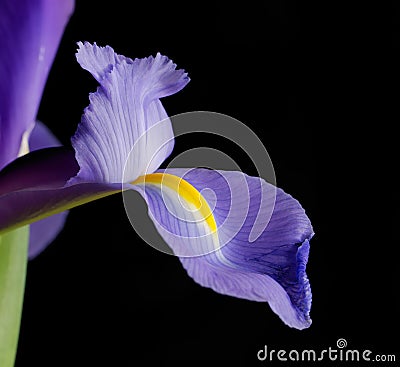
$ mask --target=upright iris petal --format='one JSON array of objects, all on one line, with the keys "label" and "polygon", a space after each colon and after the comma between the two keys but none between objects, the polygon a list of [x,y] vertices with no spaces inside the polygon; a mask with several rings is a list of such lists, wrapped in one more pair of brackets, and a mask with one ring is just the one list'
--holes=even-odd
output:
[{"label": "upright iris petal", "polygon": [[43,89],[64,29],[73,9],[74,0],[2,0],[0,12],[0,145],[0,169],[17,157],[23,136],[26,131],[33,128]]},{"label": "upright iris petal", "polygon": [[172,151],[174,141],[171,123],[167,119],[167,115],[159,99],[175,93],[182,89],[189,81],[183,70],[175,70],[176,66],[166,57],[159,54],[155,57],[134,60],[115,54],[110,47],[100,48],[94,45],[80,43],[77,58],[83,68],[87,69],[101,83],[97,92],[90,95],[90,105],[86,110],[72,142],[80,168],[79,174],[70,182],[98,182],[117,183],[121,182],[127,160],[130,154],[136,157],[129,161],[127,169],[130,173],[129,179],[133,180],[144,173],[155,171]]}]

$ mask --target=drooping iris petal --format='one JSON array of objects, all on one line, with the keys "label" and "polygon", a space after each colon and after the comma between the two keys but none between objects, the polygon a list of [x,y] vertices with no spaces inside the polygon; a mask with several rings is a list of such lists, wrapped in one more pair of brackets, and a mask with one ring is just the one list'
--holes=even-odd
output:
[{"label": "drooping iris petal", "polygon": [[[181,70],[176,70],[174,64],[165,57],[158,54],[155,58],[129,60],[120,55],[115,57],[122,62],[106,66],[101,79],[101,84],[96,93],[91,94],[91,104],[86,110],[73,140],[74,152],[64,148],[50,148],[30,153],[14,161],[0,172],[0,233],[22,225],[38,220],[92,200],[121,191],[123,173],[128,156],[132,149],[135,154],[130,154],[132,160],[128,160],[128,178],[133,180],[143,172],[155,170],[167,156],[172,148],[173,141],[171,124],[159,100],[160,97],[172,94],[183,88],[189,80],[186,74]],[[104,65],[103,52],[110,53],[110,48],[101,48],[87,44],[81,44],[78,59],[85,58],[84,67],[93,66],[92,72],[100,78],[101,73],[99,65]],[[93,64],[88,63],[89,58]]]},{"label": "drooping iris petal", "polygon": [[[140,192],[148,203],[149,213],[158,231],[175,253],[181,255],[180,260],[190,276],[197,282],[220,293],[251,300],[268,302],[270,306],[288,326],[303,329],[312,324],[309,315],[311,303],[311,292],[305,269],[308,258],[309,240],[313,234],[312,226],[300,204],[289,195],[258,178],[247,176],[239,172],[215,171],[200,169],[186,170],[170,169],[166,172],[177,179],[183,177],[185,184],[178,184],[179,189],[174,188],[169,182],[175,180],[170,177],[162,184],[162,173],[157,173],[136,181],[136,190]],[[212,210],[211,218],[208,209],[204,211],[204,205],[196,204],[196,195],[201,192]],[[260,235],[251,240],[255,225],[261,228]],[[190,195],[186,193],[177,195],[182,190],[191,191]],[[186,182],[195,189],[185,189]],[[218,228],[214,231],[213,220]],[[203,251],[204,255],[197,255],[199,251]],[[196,249],[192,246],[203,246]]]},{"label": "drooping iris petal", "polygon": [[144,174],[156,170],[171,152],[174,142],[172,126],[159,99],[178,92],[190,81],[183,70],[175,70],[176,66],[167,58],[159,54],[155,57],[133,60],[115,54],[110,47],[101,48],[96,45],[80,43],[77,59],[85,69],[89,70],[100,83],[97,92],[90,95],[90,105],[86,110],[72,142],[80,168],[79,174],[70,182],[106,182],[111,183],[122,182],[125,166],[129,174],[124,176],[131,181]]},{"label": "drooping iris petal", "polygon": [[73,10],[74,0],[2,0],[0,6],[0,142],[0,169],[17,157],[20,147],[23,134],[33,126],[44,86],[61,37],[66,24]]},{"label": "drooping iris petal", "polygon": [[[29,234],[30,235],[29,242],[29,258],[31,259],[35,257],[45,249],[57,236],[64,226],[68,212],[69,211],[64,211],[31,224]],[[61,146],[61,144],[58,140],[45,125],[38,121],[31,133],[29,140],[29,145],[30,151],[35,151],[40,149]]]}]

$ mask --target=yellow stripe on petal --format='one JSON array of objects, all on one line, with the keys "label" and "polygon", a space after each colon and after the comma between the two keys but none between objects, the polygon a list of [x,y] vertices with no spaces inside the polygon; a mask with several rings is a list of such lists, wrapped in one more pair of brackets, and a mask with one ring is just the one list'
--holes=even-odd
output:
[{"label": "yellow stripe on petal", "polygon": [[180,177],[166,173],[153,173],[147,175],[141,176],[131,184],[133,185],[148,184],[156,185],[161,187],[164,185],[180,195],[184,200],[195,208],[202,216],[210,228],[211,232],[215,232],[217,229],[217,225],[211,209],[203,195],[192,185],[187,181]]}]

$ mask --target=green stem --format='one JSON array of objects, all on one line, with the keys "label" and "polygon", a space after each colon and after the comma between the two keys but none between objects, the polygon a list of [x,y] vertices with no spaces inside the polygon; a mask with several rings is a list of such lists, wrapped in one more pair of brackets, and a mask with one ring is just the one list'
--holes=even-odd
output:
[{"label": "green stem", "polygon": [[25,226],[1,235],[0,236],[0,367],[13,367],[15,362],[23,303],[25,284],[27,261],[29,234],[29,226]]}]

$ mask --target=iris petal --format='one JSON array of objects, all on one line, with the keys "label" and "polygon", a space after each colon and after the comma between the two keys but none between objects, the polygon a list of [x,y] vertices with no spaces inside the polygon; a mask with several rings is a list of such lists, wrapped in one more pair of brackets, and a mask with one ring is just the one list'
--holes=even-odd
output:
[{"label": "iris petal", "polygon": [[90,105],[86,110],[72,142],[80,168],[79,174],[70,182],[105,182],[110,183],[121,182],[124,174],[125,163],[128,174],[126,179],[133,180],[143,174],[156,170],[172,151],[174,140],[172,126],[159,99],[177,92],[185,86],[189,80],[185,71],[175,69],[176,65],[166,57],[159,54],[155,57],[132,60],[115,54],[110,47],[101,48],[96,45],[80,44],[77,58],[83,67],[91,72],[101,85],[96,92],[90,95]]},{"label": "iris petal", "polygon": [[[196,222],[191,212],[182,208],[182,195],[179,200],[167,188],[154,184],[141,184],[136,188],[143,196],[147,202],[150,216],[153,220],[158,231],[175,253],[190,255],[179,257],[188,273],[195,281],[220,293],[251,300],[268,302],[270,306],[281,318],[289,326],[301,329],[308,327],[311,323],[309,315],[311,304],[311,292],[305,269],[308,258],[309,240],[313,234],[312,226],[303,209],[298,202],[289,195],[260,179],[247,176],[239,172],[217,171],[198,169],[189,170],[169,169],[167,173],[182,177],[200,192],[209,189],[214,193],[213,216],[218,226],[217,237],[220,245],[215,247],[215,251],[196,256],[197,249],[187,249],[199,245],[199,238],[204,237],[205,220]],[[253,242],[251,233],[255,226],[262,226],[260,235]],[[200,251],[211,249],[201,241],[203,247]],[[181,213],[185,211],[189,214],[183,219]]]},{"label": "iris petal", "polygon": [[74,0],[3,0],[0,6],[0,138],[0,169],[17,157],[23,135],[28,128],[33,126],[43,89],[60,40],[65,26],[73,10]]},{"label": "iris petal", "polygon": [[83,43],[82,42],[78,42],[79,49],[76,55],[77,60],[82,68],[90,72],[95,79],[99,82],[103,79],[105,75],[111,71],[115,65],[121,62],[126,58],[123,56],[116,54],[110,46],[100,47],[95,43],[93,45],[87,42]]}]

